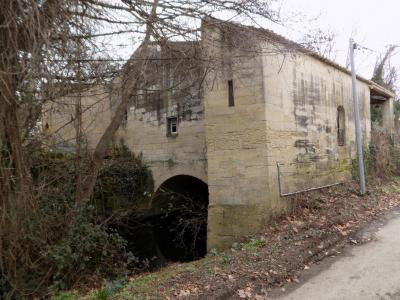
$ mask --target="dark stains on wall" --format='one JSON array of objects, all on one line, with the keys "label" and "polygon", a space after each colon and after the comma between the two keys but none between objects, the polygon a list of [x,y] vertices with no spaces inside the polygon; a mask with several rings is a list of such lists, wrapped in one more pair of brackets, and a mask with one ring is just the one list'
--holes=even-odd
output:
[{"label": "dark stains on wall", "polygon": [[[142,120],[150,119],[153,123],[155,118],[159,126],[166,123],[166,117],[175,116],[180,121],[189,121],[202,119],[204,109],[202,99],[202,87],[203,77],[200,59],[200,51],[198,43],[194,42],[167,42],[162,45],[153,45],[151,49],[151,59],[142,80],[137,88],[136,92],[132,96],[132,106],[137,110],[142,110],[143,116]],[[149,118],[145,117],[146,114]]]},{"label": "dark stains on wall", "polygon": [[296,162],[300,163],[309,162],[315,162],[319,160],[320,158],[317,152],[317,148],[315,144],[311,143],[309,140],[305,139],[303,140],[298,140],[296,141],[294,146],[299,149],[299,153],[296,158]]},{"label": "dark stains on wall", "polygon": [[318,77],[312,74],[307,75],[301,72],[299,79],[296,73],[295,68],[293,71],[294,76],[293,85],[293,95],[294,111],[295,121],[300,130],[304,131],[308,130],[310,125],[314,125],[318,127],[316,115],[317,108],[322,102],[321,96],[321,91],[324,87],[320,85],[324,82]]},{"label": "dark stains on wall", "polygon": [[[294,107],[293,112],[295,119],[297,130],[303,134],[304,138],[296,141],[294,145],[299,151],[295,159],[295,163],[316,162],[321,163],[324,157],[333,158],[334,152],[331,144],[334,140],[331,136],[336,134],[335,125],[332,121],[333,118],[329,114],[336,111],[334,108],[338,99],[343,99],[344,88],[342,82],[333,82],[332,87],[332,92],[328,96],[328,90],[327,81],[322,77],[318,75],[301,73],[296,71],[296,68],[293,68],[293,76],[292,91]],[[320,149],[318,142],[314,140],[317,136],[322,139],[326,140],[327,147],[324,149]]]}]

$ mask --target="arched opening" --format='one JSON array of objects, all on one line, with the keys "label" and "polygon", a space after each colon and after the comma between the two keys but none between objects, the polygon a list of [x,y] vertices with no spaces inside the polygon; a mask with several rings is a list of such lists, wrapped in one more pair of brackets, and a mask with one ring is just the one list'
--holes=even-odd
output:
[{"label": "arched opening", "polygon": [[[179,175],[166,180],[158,189],[151,199],[145,198],[136,203],[132,203],[132,209],[125,214],[119,215],[109,223],[110,229],[114,230],[127,241],[127,251],[131,252],[136,261],[135,267],[153,270],[165,265],[169,262],[179,261],[181,262],[194,260],[205,256],[206,252],[207,234],[208,200],[208,185],[199,179],[191,176]],[[151,207],[147,207],[150,199]],[[111,199],[111,203],[116,202]]]},{"label": "arched opening", "polygon": [[343,107],[344,106],[339,106],[337,110],[337,138],[338,146],[344,146],[345,144],[345,111]]},{"label": "arched opening", "polygon": [[207,231],[208,197],[208,185],[202,181],[194,177],[185,175],[179,175],[171,178],[164,182],[157,191],[152,201],[152,209],[154,216],[151,221],[152,225],[153,236],[162,254],[167,261],[189,261],[204,257],[206,253]]}]

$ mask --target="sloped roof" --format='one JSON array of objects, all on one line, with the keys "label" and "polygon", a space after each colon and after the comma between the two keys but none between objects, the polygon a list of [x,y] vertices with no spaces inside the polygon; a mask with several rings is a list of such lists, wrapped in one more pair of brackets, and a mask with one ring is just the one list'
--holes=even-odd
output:
[{"label": "sloped roof", "polygon": [[[254,32],[260,34],[261,37],[267,38],[287,47],[303,53],[316,59],[347,74],[351,76],[352,74],[350,70],[327,58],[322,56],[317,53],[306,48],[302,45],[286,38],[286,37],[276,33],[270,29],[260,28],[255,27],[241,24],[230,21],[225,21],[215,18],[209,17],[203,21],[213,25],[221,25],[235,28],[245,30],[249,30]],[[357,79],[367,84],[371,90],[373,90],[377,93],[384,95],[388,97],[395,97],[393,92],[378,84],[372,81],[361,76],[357,75]],[[203,26],[205,25],[203,22]]]}]

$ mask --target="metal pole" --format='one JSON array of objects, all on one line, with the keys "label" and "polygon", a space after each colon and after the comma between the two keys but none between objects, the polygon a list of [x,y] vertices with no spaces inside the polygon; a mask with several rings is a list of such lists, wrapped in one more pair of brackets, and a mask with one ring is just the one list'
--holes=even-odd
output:
[{"label": "metal pole", "polygon": [[362,135],[360,123],[359,104],[357,89],[357,83],[355,70],[354,57],[354,49],[356,49],[356,45],[353,39],[350,39],[350,56],[352,76],[352,87],[353,97],[354,109],[355,129],[357,149],[357,157],[359,169],[360,191],[362,195],[366,193],[365,179],[364,166],[362,146]]},{"label": "metal pole", "polygon": [[277,162],[277,166],[278,178],[278,182],[279,192],[280,196],[282,196],[282,192],[281,181],[280,166],[280,164],[281,163]]}]

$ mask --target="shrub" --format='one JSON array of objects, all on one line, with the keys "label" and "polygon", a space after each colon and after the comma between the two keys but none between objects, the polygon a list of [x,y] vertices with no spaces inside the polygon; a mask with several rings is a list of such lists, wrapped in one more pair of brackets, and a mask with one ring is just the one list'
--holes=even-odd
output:
[{"label": "shrub", "polygon": [[[367,176],[381,177],[386,177],[399,174],[400,168],[400,154],[398,146],[395,142],[394,138],[386,134],[375,130],[371,132],[371,140],[368,148],[363,147],[363,152],[365,171]],[[353,165],[352,172],[354,178],[358,178],[358,166],[357,159],[354,159],[352,165]]]},{"label": "shrub", "polygon": [[[135,261],[126,250],[126,241],[108,227],[105,219],[99,216],[94,204],[98,202],[95,198],[93,203],[76,203],[75,198],[78,171],[83,177],[89,160],[83,156],[78,159],[72,154],[67,155],[41,152],[32,156],[31,171],[34,191],[30,207],[24,206],[22,210],[13,200],[12,196],[3,200],[1,210],[3,217],[3,227],[7,230],[0,230],[1,247],[0,252],[1,260],[0,295],[1,299],[42,297],[53,293],[55,289],[69,288],[78,282],[84,282],[93,276],[111,279],[125,274],[127,265]],[[125,151],[117,151],[117,155],[106,160],[100,174],[102,187],[107,187],[107,193],[101,195],[103,201],[108,201],[115,191],[122,193],[126,191],[131,204],[142,195],[151,181],[151,174],[138,158]],[[119,181],[112,181],[115,175]],[[134,181],[134,185],[129,185],[130,180]]]},{"label": "shrub", "polygon": [[96,273],[103,277],[114,277],[125,273],[125,251],[126,241],[121,238],[116,232],[111,232],[105,227],[90,220],[90,216],[93,216],[93,208],[86,205],[76,205],[71,211],[73,219],[66,227],[63,231],[62,237],[53,244],[49,244],[42,252],[42,256],[45,264],[52,268],[53,272],[51,280],[54,286],[58,288],[68,288],[77,280]]},{"label": "shrub", "polygon": [[95,205],[98,213],[107,218],[110,214],[116,214],[121,211],[128,215],[131,212],[144,201],[148,200],[153,188],[153,181],[151,172],[142,162],[141,157],[137,157],[124,147],[117,148],[114,158],[107,161],[99,174],[95,188],[94,199]]}]

